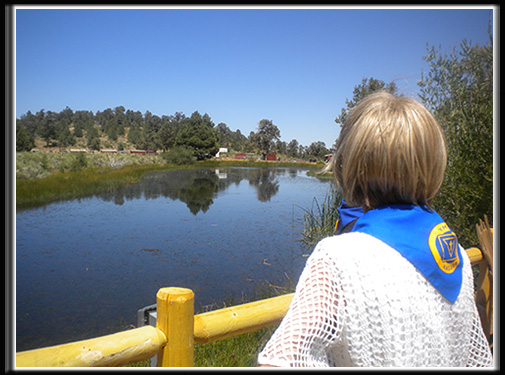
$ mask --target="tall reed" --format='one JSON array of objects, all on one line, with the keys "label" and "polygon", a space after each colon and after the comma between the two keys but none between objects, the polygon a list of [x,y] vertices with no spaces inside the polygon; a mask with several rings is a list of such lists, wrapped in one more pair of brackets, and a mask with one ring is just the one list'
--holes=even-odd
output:
[{"label": "tall reed", "polygon": [[343,198],[343,194],[340,191],[333,187],[326,195],[321,205],[315,197],[313,201],[310,209],[303,209],[305,212],[303,216],[304,224],[301,241],[308,246],[313,246],[323,238],[333,235],[335,228],[336,222],[339,217],[338,207],[340,206]]}]

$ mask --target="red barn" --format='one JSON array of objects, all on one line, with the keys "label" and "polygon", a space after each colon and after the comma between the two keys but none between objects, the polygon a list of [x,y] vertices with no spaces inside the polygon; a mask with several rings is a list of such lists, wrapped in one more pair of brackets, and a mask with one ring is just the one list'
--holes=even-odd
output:
[{"label": "red barn", "polygon": [[277,159],[276,154],[267,154],[266,159],[268,161],[276,161]]}]

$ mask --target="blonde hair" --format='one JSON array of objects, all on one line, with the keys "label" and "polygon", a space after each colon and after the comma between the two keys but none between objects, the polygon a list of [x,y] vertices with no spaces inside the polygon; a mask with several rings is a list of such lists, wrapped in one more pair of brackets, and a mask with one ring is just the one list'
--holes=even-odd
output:
[{"label": "blonde hair", "polygon": [[397,96],[384,92],[377,92],[369,95],[352,108],[341,130],[336,150],[326,170],[333,169],[336,182],[342,189],[347,203],[363,207],[366,211],[383,205],[403,203],[430,206],[442,183],[447,161],[445,137],[439,124],[430,112],[414,99],[402,96]]}]

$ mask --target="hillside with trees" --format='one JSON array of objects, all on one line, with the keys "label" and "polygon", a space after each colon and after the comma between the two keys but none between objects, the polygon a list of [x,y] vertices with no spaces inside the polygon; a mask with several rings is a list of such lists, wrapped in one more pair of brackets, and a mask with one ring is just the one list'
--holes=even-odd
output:
[{"label": "hillside with trees", "polygon": [[257,131],[245,136],[238,128],[235,132],[224,123],[215,124],[207,113],[202,115],[197,111],[188,116],[178,111],[172,115],[155,115],[148,111],[143,113],[119,106],[113,109],[109,108],[96,112],[81,110],[75,111],[68,107],[59,112],[41,110],[35,113],[29,111],[16,120],[16,151],[20,152],[36,150],[50,152],[73,149],[84,149],[92,152],[103,150],[129,151],[135,149],[156,151],[160,153],[175,149],[190,153],[198,160],[203,160],[214,156],[220,148],[227,148],[230,153],[255,153],[264,157],[269,153],[276,153],[285,158],[308,160],[313,159],[322,159],[329,151],[323,142],[315,142],[307,147],[299,144],[295,138],[288,143],[280,140],[280,131],[272,121],[264,119],[259,121]]}]

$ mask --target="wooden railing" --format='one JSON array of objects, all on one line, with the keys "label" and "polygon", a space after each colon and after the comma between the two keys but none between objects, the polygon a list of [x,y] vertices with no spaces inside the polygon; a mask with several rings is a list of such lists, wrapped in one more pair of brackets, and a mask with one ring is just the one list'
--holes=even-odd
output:
[{"label": "wooden railing", "polygon": [[[16,353],[16,367],[39,367],[72,366],[76,367],[121,366],[147,359],[157,355],[157,366],[166,367],[192,367],[194,362],[194,342],[203,344],[278,324],[286,313],[293,297],[293,293],[195,315],[194,314],[194,295],[191,290],[183,288],[161,288],[157,294],[157,320],[156,327],[146,326],[92,339]],[[466,249],[472,265],[484,262],[483,253],[477,248]]]},{"label": "wooden railing", "polygon": [[183,288],[161,288],[157,294],[157,327],[147,326],[87,340],[16,353],[16,367],[43,367],[66,366],[88,367],[101,366],[121,366],[153,357],[157,353],[157,366],[168,367],[193,367],[193,342],[204,344],[278,324],[286,313],[294,294],[289,294],[199,314],[193,316],[194,296],[191,290]]}]

